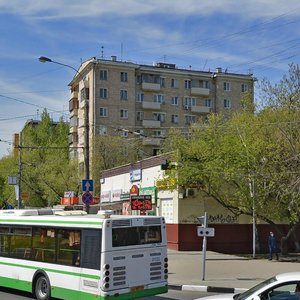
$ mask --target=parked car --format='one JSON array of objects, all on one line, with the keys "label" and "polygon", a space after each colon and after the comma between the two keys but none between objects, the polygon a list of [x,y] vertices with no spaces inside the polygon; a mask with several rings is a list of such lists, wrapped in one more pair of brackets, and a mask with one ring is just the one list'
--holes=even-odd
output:
[{"label": "parked car", "polygon": [[258,300],[300,300],[300,272],[292,272],[286,273],[279,274],[267,280],[266,280],[244,292],[239,294],[223,294],[205,297],[199,298],[194,300]]}]

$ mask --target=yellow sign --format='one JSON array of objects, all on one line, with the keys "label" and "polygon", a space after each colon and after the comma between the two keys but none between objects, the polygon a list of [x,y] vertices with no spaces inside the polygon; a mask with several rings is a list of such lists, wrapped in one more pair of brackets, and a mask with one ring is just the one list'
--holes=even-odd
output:
[{"label": "yellow sign", "polygon": [[160,190],[171,190],[176,188],[177,186],[177,180],[174,178],[167,178],[163,179],[160,179],[156,180],[156,188]]},{"label": "yellow sign", "polygon": [[29,193],[27,192],[22,192],[21,195],[21,199],[24,200],[29,200]]}]

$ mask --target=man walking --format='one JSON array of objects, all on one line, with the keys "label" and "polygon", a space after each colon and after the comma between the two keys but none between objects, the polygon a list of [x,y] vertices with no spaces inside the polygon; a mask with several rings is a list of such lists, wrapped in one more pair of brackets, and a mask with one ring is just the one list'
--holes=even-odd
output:
[{"label": "man walking", "polygon": [[270,232],[269,238],[268,239],[269,255],[269,260],[272,260],[273,258],[273,254],[277,255],[276,256],[277,261],[279,258],[278,256],[277,241],[276,237],[273,232]]}]

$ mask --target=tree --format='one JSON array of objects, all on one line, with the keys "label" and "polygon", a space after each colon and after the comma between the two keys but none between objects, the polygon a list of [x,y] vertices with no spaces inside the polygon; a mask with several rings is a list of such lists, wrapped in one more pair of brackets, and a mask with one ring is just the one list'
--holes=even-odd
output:
[{"label": "tree", "polygon": [[[286,236],[283,232],[279,232],[285,242],[292,234],[296,227],[300,222],[300,134],[300,114],[295,96],[297,93],[296,89],[292,97],[289,93],[283,94],[285,90],[293,91],[292,87],[298,85],[294,81],[299,82],[299,67],[292,66],[288,77],[284,77],[279,90],[269,84],[265,86],[265,90],[267,99],[272,99],[272,104],[255,114],[249,109],[245,109],[240,112],[232,114],[230,118],[220,116],[211,115],[207,124],[197,124],[191,128],[187,136],[171,135],[165,145],[165,152],[175,149],[173,158],[177,163],[177,169],[168,171],[168,176],[178,179],[179,185],[184,187],[195,186],[235,214],[253,215],[253,207],[257,218],[275,226],[278,221],[288,222],[292,227]],[[271,94],[277,92],[278,102],[274,101],[277,97]]]},{"label": "tree", "polygon": [[100,192],[100,179],[102,171],[129,163],[135,162],[140,159],[141,139],[139,138],[129,139],[125,139],[119,136],[107,135],[99,135],[95,137],[93,144],[94,144],[92,168],[92,174],[95,184],[95,190]]},{"label": "tree", "polygon": [[17,162],[15,158],[11,155],[8,155],[0,159],[0,206],[4,199],[8,199],[10,203],[14,206],[18,205],[17,204],[15,200],[16,198],[14,186],[10,185],[8,185],[8,177],[11,176],[16,176],[18,172]]},{"label": "tree", "polygon": [[41,121],[37,124],[32,125],[28,124],[22,131],[22,143],[20,147],[22,154],[22,190],[29,192],[29,203],[25,203],[30,206],[43,206],[52,205],[58,203],[64,192],[70,190],[78,193],[80,188],[80,181],[78,175],[78,169],[77,162],[73,162],[69,160],[68,138],[69,129],[69,125],[61,120],[57,124],[52,121],[48,113],[44,111],[41,117]]}]

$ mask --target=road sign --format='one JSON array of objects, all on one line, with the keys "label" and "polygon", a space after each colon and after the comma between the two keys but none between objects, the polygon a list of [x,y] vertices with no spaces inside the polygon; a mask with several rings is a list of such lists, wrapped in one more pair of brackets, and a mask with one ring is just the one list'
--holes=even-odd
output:
[{"label": "road sign", "polygon": [[215,235],[215,228],[205,228],[201,226],[197,226],[197,236],[202,237],[214,237]]},{"label": "road sign", "polygon": [[29,200],[29,193],[27,192],[21,192],[21,199],[24,200]]},{"label": "road sign", "polygon": [[89,192],[85,192],[82,196],[82,202],[85,204],[91,204],[93,201],[93,195]]},{"label": "road sign", "polygon": [[89,192],[93,191],[94,189],[94,187],[93,180],[88,180],[84,179],[83,181],[82,179],[82,191]]}]

